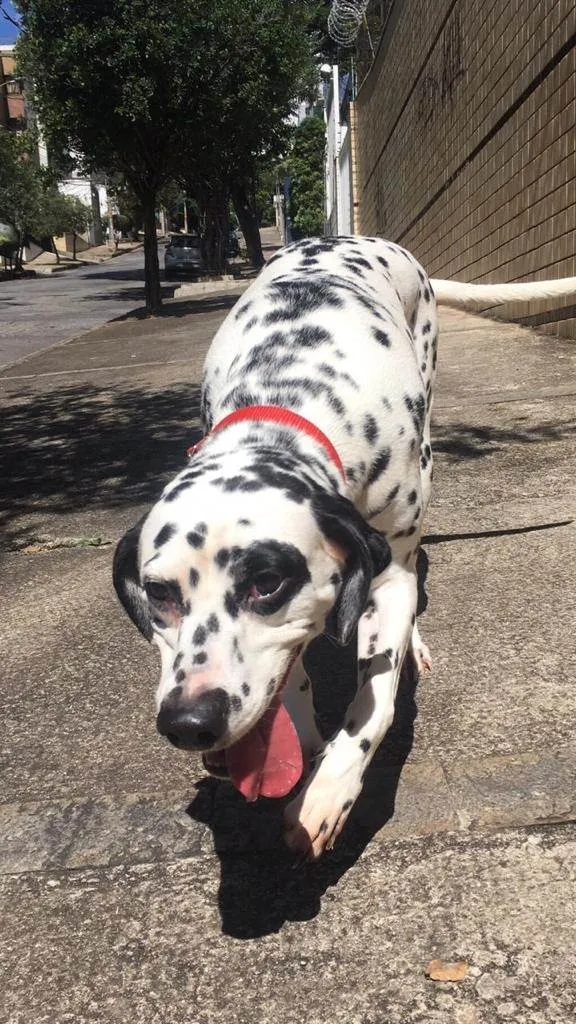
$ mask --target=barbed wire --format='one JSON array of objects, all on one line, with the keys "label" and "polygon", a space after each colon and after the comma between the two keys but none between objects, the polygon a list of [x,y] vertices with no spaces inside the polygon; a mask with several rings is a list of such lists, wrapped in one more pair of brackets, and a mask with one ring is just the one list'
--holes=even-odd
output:
[{"label": "barbed wire", "polygon": [[349,46],[355,41],[366,13],[370,0],[333,0],[327,23],[329,35],[338,45]]}]

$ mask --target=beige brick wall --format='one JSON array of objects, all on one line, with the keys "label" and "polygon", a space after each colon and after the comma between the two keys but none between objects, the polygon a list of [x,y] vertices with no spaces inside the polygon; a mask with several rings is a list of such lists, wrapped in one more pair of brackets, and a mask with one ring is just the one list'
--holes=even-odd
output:
[{"label": "beige brick wall", "polygon": [[[356,193],[359,232],[381,234],[406,246],[418,257],[431,275],[471,281],[533,280],[576,275],[576,8],[574,0],[397,0],[373,67],[359,91],[356,103]],[[505,316],[525,320],[552,332],[576,338],[576,300],[506,307]]]}]

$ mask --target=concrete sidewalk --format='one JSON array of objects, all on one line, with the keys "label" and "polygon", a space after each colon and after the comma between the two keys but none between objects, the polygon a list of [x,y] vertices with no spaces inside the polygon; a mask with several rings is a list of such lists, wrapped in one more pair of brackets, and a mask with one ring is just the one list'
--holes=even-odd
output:
[{"label": "concrete sidewalk", "polygon": [[25,269],[40,274],[50,274],[89,265],[105,263],[121,255],[143,249],[143,242],[137,242],[121,242],[117,248],[105,244],[94,246],[78,252],[75,261],[70,254],[59,253],[59,260],[54,252],[43,251],[34,259],[27,263]]},{"label": "concrete sidewalk", "polygon": [[[154,732],[155,657],[115,603],[110,580],[111,547],[183,462],[185,450],[198,434],[198,381],[209,340],[236,297],[220,297],[169,304],[158,319],[118,321],[14,365],[0,373],[4,425],[0,463],[6,494],[4,511],[2,696],[6,726],[2,746],[0,869],[3,877],[0,1021],[21,1024],[139,1021],[143,1024],[228,1024],[260,1021],[319,1024],[492,1024],[497,1021],[568,1024],[576,1008],[574,898],[576,745],[574,741],[574,552],[576,349],[573,344],[453,311],[443,311],[435,423],[436,481],[423,552],[428,602],[419,621],[434,658],[434,672],[419,683],[404,678],[395,723],[368,777],[365,792],[341,845],[317,867],[294,869],[279,842],[279,807],[247,804],[228,785],[202,779],[198,761],[166,748]],[[322,726],[332,729],[351,682],[349,659],[327,647],[315,664]],[[423,971],[434,957],[467,961],[467,975],[460,983],[430,981]]]}]

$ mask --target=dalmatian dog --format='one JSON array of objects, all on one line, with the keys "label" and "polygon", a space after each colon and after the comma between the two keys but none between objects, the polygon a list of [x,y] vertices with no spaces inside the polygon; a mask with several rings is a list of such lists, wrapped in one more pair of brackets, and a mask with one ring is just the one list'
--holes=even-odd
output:
[{"label": "dalmatian dog", "polygon": [[[294,794],[285,811],[286,841],[294,852],[316,858],[335,843],[360,792],[365,771],[391,723],[402,664],[410,649],[420,670],[431,668],[430,654],[418,631],[416,558],[432,477],[430,425],[438,336],[434,291],[427,274],[407,250],[379,238],[343,237],[305,240],[288,246],[273,257],[223,322],[206,357],[201,406],[205,436],[148,514],[121,539],[114,557],[114,582],[119,599],[142,634],[159,648],[162,673],[156,696],[158,731],[177,747],[202,752],[206,770],[230,780],[248,800]],[[358,682],[356,694],[337,733],[325,744],[316,727],[311,686],[302,665],[303,650],[325,630],[343,645],[358,634]],[[463,301],[446,282],[437,282],[444,299],[470,302],[470,285]]]}]

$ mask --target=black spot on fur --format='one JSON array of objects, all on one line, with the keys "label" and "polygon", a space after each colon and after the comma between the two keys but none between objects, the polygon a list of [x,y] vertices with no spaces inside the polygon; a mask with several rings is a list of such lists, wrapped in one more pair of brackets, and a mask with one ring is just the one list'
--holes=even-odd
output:
[{"label": "black spot on fur", "polygon": [[272,281],[267,290],[274,307],[263,319],[264,324],[276,323],[286,320],[295,320],[300,319],[307,314],[325,308],[341,308],[344,304],[342,297],[323,278],[315,279],[302,279],[278,280]]},{"label": "black spot on fur", "polygon": [[164,496],[164,502],[172,502],[181,492],[185,490],[190,486],[190,482],[186,480],[183,480],[174,487],[169,493]]},{"label": "black spot on fur", "polygon": [[230,699],[230,706],[232,710],[237,712],[241,710],[242,706],[242,702],[239,696],[233,694]]},{"label": "black spot on fur", "polygon": [[227,591],[224,598],[224,602],[225,608],[227,612],[231,618],[237,618],[239,611],[239,605],[237,599],[231,591]]},{"label": "black spot on fur", "polygon": [[204,664],[207,660],[207,656],[206,652],[202,651],[193,656],[193,664],[197,665]]},{"label": "black spot on fur", "polygon": [[248,300],[242,305],[238,308],[235,314],[235,319],[237,320],[247,313],[250,308],[252,304],[252,300]]},{"label": "black spot on fur", "polygon": [[175,535],[177,531],[177,527],[171,523],[166,523],[160,530],[154,539],[153,543],[155,548],[157,549],[163,545]]},{"label": "black spot on fur", "polygon": [[181,669],[179,670],[178,670],[175,676],[175,681],[179,684],[183,682],[186,676],[186,672],[182,669]]},{"label": "black spot on fur", "polygon": [[370,749],[371,745],[370,741],[365,738],[361,740],[360,745],[360,749],[361,749],[363,753],[367,753]]},{"label": "black spot on fur", "polygon": [[219,623],[218,618],[215,613],[211,613],[208,618],[206,623],[206,627],[209,633],[218,633],[219,629]]},{"label": "black spot on fur", "polygon": [[207,639],[207,631],[203,626],[199,625],[195,630],[192,639],[193,644],[197,646],[203,645]]},{"label": "black spot on fur", "polygon": [[392,345],[388,334],[382,330],[377,328],[372,328],[372,334],[375,340],[381,345],[388,348]]},{"label": "black spot on fur", "polygon": [[248,696],[250,693],[250,687],[248,683],[244,682],[243,681],[241,689],[244,696]]},{"label": "black spot on fur", "polygon": [[363,426],[363,432],[366,440],[373,445],[379,434],[379,429],[375,418],[372,414],[368,413],[365,416]]},{"label": "black spot on fur", "polygon": [[199,581],[199,573],[196,569],[192,568],[189,571],[189,583],[192,588],[196,587]]},{"label": "black spot on fur", "polygon": [[390,448],[383,448],[378,454],[371,467],[368,477],[368,485],[373,484],[386,469],[389,463],[391,455]]},{"label": "black spot on fur", "polygon": [[190,546],[196,549],[201,549],[204,545],[205,541],[205,537],[201,534],[195,531],[191,531],[186,534],[186,539]]},{"label": "black spot on fur", "polygon": [[230,560],[230,550],[226,548],[221,548],[216,554],[214,558],[215,563],[219,568],[224,569],[228,564]]}]

